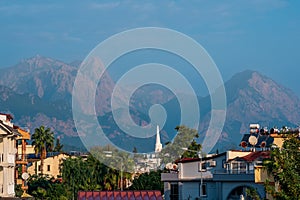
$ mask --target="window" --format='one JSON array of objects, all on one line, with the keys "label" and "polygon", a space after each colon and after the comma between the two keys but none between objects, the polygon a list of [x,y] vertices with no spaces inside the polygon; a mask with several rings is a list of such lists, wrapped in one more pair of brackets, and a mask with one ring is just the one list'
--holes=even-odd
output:
[{"label": "window", "polygon": [[38,165],[38,171],[41,171],[41,165]]},{"label": "window", "polygon": [[50,171],[50,165],[47,165],[47,171]]},{"label": "window", "polygon": [[207,196],[207,185],[206,184],[202,184],[202,188],[200,183],[199,187],[199,191],[200,197]]},{"label": "window", "polygon": [[246,164],[247,163],[243,162],[238,163],[240,164],[239,169],[240,167],[240,173],[246,173]]},{"label": "window", "polygon": [[234,162],[233,164],[232,162],[232,173],[238,173],[238,163]]},{"label": "window", "polygon": [[249,171],[253,171],[254,169],[254,165],[253,164],[249,164]]},{"label": "window", "polygon": [[244,162],[233,162],[232,165],[232,173],[246,173],[247,171],[247,166],[246,168],[247,164]]},{"label": "window", "polygon": [[200,161],[199,166],[199,171],[206,171],[207,167],[207,163],[206,162],[202,162],[202,164]]},{"label": "window", "polygon": [[171,186],[170,200],[179,200],[179,194],[178,183],[172,183]]}]

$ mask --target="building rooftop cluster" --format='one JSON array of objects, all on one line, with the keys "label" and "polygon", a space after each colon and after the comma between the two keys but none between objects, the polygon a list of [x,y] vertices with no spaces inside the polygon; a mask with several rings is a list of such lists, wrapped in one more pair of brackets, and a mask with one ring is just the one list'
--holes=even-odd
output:
[{"label": "building rooftop cluster", "polygon": [[[217,154],[209,154],[204,157],[194,158],[184,158],[173,162],[166,165],[166,173],[161,173],[161,179],[164,184],[164,199],[213,199],[233,199],[246,198],[247,195],[246,190],[253,187],[261,198],[268,198],[263,184],[268,176],[264,170],[262,164],[264,159],[269,158],[270,152],[274,146],[281,147],[286,136],[291,133],[295,134],[299,134],[299,128],[294,128],[282,127],[281,129],[275,128],[261,128],[259,124],[250,124],[249,129],[249,133],[243,134],[240,144],[240,149],[232,150]],[[40,155],[35,153],[34,146],[27,144],[27,140],[30,140],[30,132],[25,128],[20,128],[12,123],[13,117],[9,114],[0,113],[0,197],[15,197],[15,184],[21,184],[23,191],[27,189],[25,182],[30,174],[37,174],[41,171],[40,166]],[[108,198],[111,197],[118,198],[123,196],[129,198],[136,196],[141,197],[159,199],[163,199],[159,191],[136,191],[118,192],[79,192],[79,199],[84,199],[96,196]],[[157,156],[162,149],[162,145],[160,139],[159,127],[157,127],[156,138],[154,153],[139,159],[136,165],[136,173],[142,173],[157,169],[161,163],[161,159]],[[60,172],[59,167],[61,160],[74,156],[87,156],[76,152],[70,152],[69,154],[56,152],[49,152],[46,156],[44,168],[44,173],[59,179]]]},{"label": "building rooftop cluster", "polygon": [[270,152],[275,146],[280,148],[287,134],[294,133],[299,134],[299,128],[294,129],[285,127],[281,129],[273,128],[269,130],[265,127],[261,129],[259,124],[250,124],[249,129],[249,133],[243,134],[240,144],[241,149],[227,151],[222,153],[210,155],[202,158],[184,158],[174,162],[177,165],[176,170],[170,168],[166,173],[162,173],[161,178],[164,183],[164,195],[165,199],[218,199],[222,200],[229,199],[246,199],[249,197],[246,191],[253,188],[261,199],[270,198],[265,192],[264,183],[267,178],[273,180],[263,168],[263,160],[270,158]]}]

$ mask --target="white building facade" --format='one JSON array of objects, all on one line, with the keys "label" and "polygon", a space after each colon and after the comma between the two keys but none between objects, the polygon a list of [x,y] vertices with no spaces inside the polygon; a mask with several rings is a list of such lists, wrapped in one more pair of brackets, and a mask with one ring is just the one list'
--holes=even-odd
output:
[{"label": "white building facade", "polygon": [[17,150],[15,146],[16,136],[17,138],[18,133],[14,128],[12,123],[11,122],[12,117],[10,115],[6,114],[0,114],[0,197],[14,197],[15,195],[15,158]]}]

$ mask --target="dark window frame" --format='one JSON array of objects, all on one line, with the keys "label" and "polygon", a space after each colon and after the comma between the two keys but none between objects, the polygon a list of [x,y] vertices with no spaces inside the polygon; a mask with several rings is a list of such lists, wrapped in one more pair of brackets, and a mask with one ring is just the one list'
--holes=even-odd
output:
[{"label": "dark window frame", "polygon": [[207,197],[208,196],[207,193],[207,184],[205,183],[202,184],[202,189],[201,186],[201,182],[199,185],[199,196],[202,197]]},{"label": "dark window frame", "polygon": [[171,183],[170,186],[170,200],[179,200],[179,187],[178,183]]}]

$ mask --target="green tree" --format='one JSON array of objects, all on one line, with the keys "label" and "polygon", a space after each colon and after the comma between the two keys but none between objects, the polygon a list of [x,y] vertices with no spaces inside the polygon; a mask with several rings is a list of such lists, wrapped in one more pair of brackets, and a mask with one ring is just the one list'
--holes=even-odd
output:
[{"label": "green tree", "polygon": [[67,191],[62,183],[58,182],[57,182],[52,178],[48,177],[50,176],[32,175],[28,180],[28,193],[37,199],[52,199],[62,199],[60,200],[67,199],[71,199],[71,193]]},{"label": "green tree", "polygon": [[21,196],[23,193],[23,189],[20,187],[23,185],[19,184],[15,186],[15,191],[16,197],[21,197]]},{"label": "green tree", "polygon": [[247,188],[246,191],[246,196],[252,199],[253,200],[260,200],[260,197],[257,191],[252,186],[251,188]]},{"label": "green tree", "polygon": [[[124,152],[120,151],[116,148],[108,145],[108,146],[101,147],[99,146],[91,148],[90,152],[96,159],[101,160],[105,165],[109,166],[114,168],[108,170],[111,171],[105,176],[106,178],[105,184],[107,190],[118,189],[120,189],[122,184],[124,186],[125,181],[123,180],[131,180],[131,173],[129,172],[133,172],[134,166],[134,157],[129,153]],[[121,169],[122,166],[122,171]],[[121,175],[122,172],[122,176]]]},{"label": "green tree", "polygon": [[45,128],[44,126],[40,126],[40,127],[35,129],[34,133],[32,136],[32,140],[33,140],[32,144],[34,145],[34,148],[36,155],[40,154],[41,164],[41,173],[43,176],[44,162],[45,157],[46,159],[47,151],[52,151],[54,142],[54,134],[51,130],[50,128]]},{"label": "green tree", "polygon": [[60,140],[61,139],[57,138],[55,144],[55,146],[53,150],[55,152],[62,152],[63,146],[60,142]]},{"label": "green tree", "polygon": [[129,188],[131,190],[161,190],[159,191],[163,192],[163,182],[161,182],[161,171],[159,170],[157,171],[152,171],[148,173],[144,173],[140,175],[135,177],[132,184]]},{"label": "green tree", "polygon": [[[76,196],[77,192],[80,190],[115,190],[119,188],[117,185],[121,183],[119,178],[119,171],[108,167],[102,163],[92,155],[89,155],[86,160],[82,159],[81,157],[75,158],[69,158],[63,161],[61,165],[61,170],[63,182],[66,190],[70,191],[72,195]],[[126,174],[125,172],[124,178]]]},{"label": "green tree", "polygon": [[89,175],[87,175],[87,170],[84,163],[83,159],[80,157],[76,158],[68,158],[62,162],[62,163],[60,167],[62,176],[63,184],[65,185],[65,189],[71,192],[71,199],[76,196],[75,195],[79,189],[80,186],[85,185],[85,181],[87,181],[88,180],[84,179],[89,177]]},{"label": "green tree", "polygon": [[270,184],[270,180],[267,180],[265,184],[267,192],[277,199],[287,199],[285,200],[294,199],[300,199],[300,151],[299,153],[300,147],[300,142],[298,134],[288,133],[290,134],[284,134],[288,136],[287,137],[284,142],[282,148],[276,148],[271,151],[270,158],[264,161],[265,166],[270,175],[274,177],[275,184]]},{"label": "green tree", "polygon": [[182,155],[187,156],[190,154],[194,155],[196,152],[193,153],[184,151],[183,148],[189,148],[197,151],[201,149],[201,145],[198,145],[194,139],[199,137],[197,130],[189,128],[185,126],[178,126],[174,129],[177,131],[177,134],[173,141],[168,143],[160,153],[160,157],[162,158],[162,163],[167,164],[165,163],[176,161],[174,160],[180,159]]},{"label": "green tree", "polygon": [[201,148],[201,144],[198,144],[195,140],[194,138],[193,140],[190,145],[189,144],[188,150],[185,151],[181,157],[182,158],[199,158],[198,152],[200,152],[202,147]]}]

